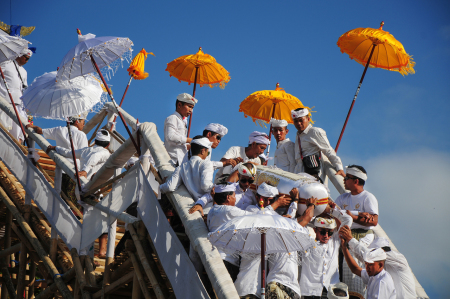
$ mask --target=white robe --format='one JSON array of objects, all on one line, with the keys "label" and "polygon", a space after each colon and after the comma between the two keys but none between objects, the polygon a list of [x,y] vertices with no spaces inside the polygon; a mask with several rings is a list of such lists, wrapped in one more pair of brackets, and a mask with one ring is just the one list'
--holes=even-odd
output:
[{"label": "white robe", "polygon": [[279,168],[285,171],[290,172],[294,172],[296,164],[295,157],[295,144],[288,138],[277,143],[276,150],[274,156],[274,165]]},{"label": "white robe", "polygon": [[369,276],[366,270],[362,269],[361,273],[361,277],[364,283],[367,284],[367,299],[395,299],[397,298],[396,294],[396,290],[392,278],[389,273],[388,273],[383,269],[381,272],[374,276]]},{"label": "white robe", "polygon": [[182,164],[183,158],[187,151],[186,142],[187,144],[187,128],[182,116],[178,112],[174,112],[174,113],[165,119],[164,126],[164,145],[170,157],[175,164],[177,163]]}]

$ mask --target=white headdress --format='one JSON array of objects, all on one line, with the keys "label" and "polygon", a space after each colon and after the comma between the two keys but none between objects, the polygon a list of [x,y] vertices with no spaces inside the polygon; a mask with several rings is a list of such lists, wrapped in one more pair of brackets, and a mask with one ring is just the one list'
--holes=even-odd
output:
[{"label": "white headdress", "polygon": [[249,144],[251,144],[254,142],[256,142],[258,144],[263,144],[267,145],[270,143],[268,135],[264,133],[256,131],[255,131],[251,133],[249,137]]},{"label": "white headdress", "polygon": [[21,51],[20,55],[21,53],[21,56],[27,55],[25,56],[31,57],[33,53],[30,49],[26,48],[25,48]]},{"label": "white headdress", "polygon": [[367,247],[370,249],[376,248],[389,247],[389,242],[386,238],[380,237],[376,238],[375,238],[371,244]]},{"label": "white headdress", "polygon": [[363,172],[359,169],[355,167],[350,167],[346,166],[346,174],[349,174],[361,179],[365,181],[367,181],[367,174]]},{"label": "white headdress", "polygon": [[288,126],[288,122],[285,120],[279,120],[272,118],[269,123],[273,127],[286,127]]},{"label": "white headdress", "polygon": [[204,137],[198,139],[194,139],[190,142],[193,143],[194,143],[206,148],[211,149],[213,142],[210,142],[208,138]]},{"label": "white headdress", "polygon": [[205,128],[205,130],[211,131],[220,135],[223,137],[224,136],[228,133],[228,129],[224,126],[220,124],[214,123],[209,123]]},{"label": "white headdress", "polygon": [[297,111],[293,110],[291,112],[291,116],[293,120],[297,118],[307,116],[309,114],[309,110],[306,108],[304,108]]},{"label": "white headdress", "polygon": [[[110,135],[108,131],[106,130],[100,130],[98,131],[97,131],[95,139],[99,141],[106,141],[110,142]],[[105,136],[103,133],[104,131],[106,134]]]},{"label": "white headdress", "polygon": [[378,249],[374,249],[365,253],[364,253],[363,257],[365,262],[369,263],[373,263],[377,261],[381,261],[386,260],[386,256],[387,258],[385,251],[381,248],[376,248]]},{"label": "white headdress", "polygon": [[189,104],[195,105],[195,104],[199,101],[190,95],[191,94],[186,93],[182,93],[177,96],[177,100],[181,102],[185,102]]},{"label": "white headdress", "polygon": [[264,182],[258,186],[257,192],[260,196],[267,197],[274,197],[279,194],[278,189],[275,187],[271,186]]},{"label": "white headdress", "polygon": [[81,120],[85,119],[83,120],[86,120],[88,113],[89,112],[86,112],[82,113],[78,115],[76,115],[69,117],[69,121]]},{"label": "white headdress", "polygon": [[[327,298],[330,299],[348,299],[349,297],[348,287],[345,283],[339,282],[339,283],[332,285],[330,284],[328,291]],[[341,296],[335,295],[334,290],[336,289],[340,289],[346,293],[346,296]]]},{"label": "white headdress", "polygon": [[256,167],[254,167],[251,169],[247,167],[241,162],[233,168],[232,172],[236,171],[236,169],[238,170],[239,174],[250,177],[255,177],[256,175]]},{"label": "white headdress", "polygon": [[220,185],[215,185],[214,189],[215,193],[233,192],[235,192],[236,188],[236,184],[218,184]]},{"label": "white headdress", "polygon": [[128,160],[126,164],[127,168],[129,168],[134,165],[138,160],[139,162],[139,159],[133,156],[134,157],[132,157]]},{"label": "white headdress", "polygon": [[336,221],[333,219],[329,219],[320,217],[316,217],[314,221],[314,226],[333,230],[335,227],[336,229]]}]

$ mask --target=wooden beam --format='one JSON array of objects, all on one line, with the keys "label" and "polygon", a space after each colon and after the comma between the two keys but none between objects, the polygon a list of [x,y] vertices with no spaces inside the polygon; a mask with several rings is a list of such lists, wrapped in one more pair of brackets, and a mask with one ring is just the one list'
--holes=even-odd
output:
[{"label": "wooden beam", "polygon": [[102,296],[103,290],[105,295],[111,292],[125,284],[128,283],[133,280],[134,272],[135,271],[132,271],[125,275],[108,286],[104,287],[104,289],[95,293],[92,295],[92,299],[100,298]]},{"label": "wooden beam", "polygon": [[75,270],[77,279],[81,293],[82,297],[85,299],[90,299],[91,297],[89,293],[84,290],[84,288],[86,285],[85,275],[84,274],[82,265],[76,248],[72,248],[71,250],[72,258],[74,265]]},{"label": "wooden beam", "polygon": [[28,298],[26,299],[33,299],[34,297],[34,290],[36,281],[35,279],[36,269],[36,265],[32,258],[31,257],[30,266],[29,282],[28,286],[29,290],[28,291]]},{"label": "wooden beam", "polygon": [[[25,281],[26,272],[27,260],[27,248],[25,244],[22,244],[22,245],[19,257],[19,270],[17,283],[16,288],[17,298],[19,299],[24,299]],[[31,205],[24,205],[25,214],[24,215],[24,220],[28,223],[30,219],[30,215]]]},{"label": "wooden beam", "polygon": [[85,272],[86,272],[89,279],[89,282],[90,286],[96,287],[97,286],[95,278],[95,273],[92,262],[90,256],[86,255],[85,258]]},{"label": "wooden beam", "polygon": [[[4,245],[4,249],[12,247],[11,246],[11,231],[13,223],[12,222],[12,214],[7,208],[6,211],[5,224]],[[3,257],[5,258],[0,258],[0,266],[3,267],[3,264],[6,268],[9,263],[10,257],[8,256]],[[1,299],[6,299],[9,292],[5,291],[4,290],[1,294]],[[6,277],[10,278],[9,272],[3,272],[2,270],[2,275]]]},{"label": "wooden beam", "polygon": [[141,271],[139,263],[134,253],[130,251],[128,252],[133,264],[134,271],[141,289],[143,296],[144,294],[145,299],[151,299],[151,297],[146,285],[144,278]]},{"label": "wooden beam", "polygon": [[[7,265],[2,261],[0,265],[0,269],[2,272],[2,281],[5,282],[1,285],[6,287],[4,290],[3,288],[2,297],[4,293],[5,295],[5,299],[7,294],[12,299],[16,299],[16,291],[14,288],[14,287]],[[4,291],[6,288],[7,292]]]},{"label": "wooden beam", "polygon": [[130,258],[129,258],[118,267],[111,275],[111,282],[113,282],[115,281],[124,275],[124,273],[130,269],[132,265],[132,262]]},{"label": "wooden beam", "polygon": [[0,258],[3,258],[8,256],[19,251],[20,251],[21,245],[21,243],[18,243],[14,245],[9,247],[4,250],[0,251]]}]

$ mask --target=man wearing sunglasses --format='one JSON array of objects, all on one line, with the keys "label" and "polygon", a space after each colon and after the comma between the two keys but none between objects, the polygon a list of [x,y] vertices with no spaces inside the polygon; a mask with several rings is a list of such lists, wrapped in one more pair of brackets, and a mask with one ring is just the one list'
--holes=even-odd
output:
[{"label": "man wearing sunglasses", "polygon": [[317,234],[315,239],[318,246],[322,247],[323,251],[322,256],[317,256],[311,255],[307,258],[303,258],[302,271],[300,281],[300,285],[304,299],[316,299],[327,298],[327,291],[329,286],[340,282],[339,277],[339,265],[338,260],[340,244],[340,239],[336,229],[337,226],[341,227],[345,225],[352,226],[353,219],[343,211],[336,209],[336,206],[331,200],[323,213],[328,214],[333,218],[316,217],[314,221],[314,232]]}]

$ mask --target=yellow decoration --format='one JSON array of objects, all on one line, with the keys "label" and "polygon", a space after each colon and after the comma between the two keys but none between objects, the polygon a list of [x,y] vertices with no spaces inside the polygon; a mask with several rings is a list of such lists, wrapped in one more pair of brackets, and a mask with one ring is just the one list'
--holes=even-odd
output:
[{"label": "yellow decoration", "polygon": [[[243,112],[245,117],[250,116],[254,122],[258,120],[268,123],[271,118],[279,120],[286,120],[288,123],[293,124],[291,116],[291,111],[298,108],[310,108],[304,106],[300,100],[294,96],[285,92],[283,88],[279,87],[278,82],[275,90],[266,90],[254,92],[241,102],[239,108],[239,112]],[[309,114],[310,118],[311,114]]]},{"label": "yellow decoration", "polygon": [[367,28],[357,28],[344,33],[338,40],[337,44],[341,50],[342,53],[347,53],[351,59],[353,59],[364,66],[366,65],[373,45],[376,45],[373,55],[369,63],[369,67],[386,69],[386,70],[399,72],[403,75],[406,75],[415,73],[414,69],[415,63],[410,55],[406,53],[402,44],[398,41],[388,32],[382,30],[384,23],[383,21],[379,29]]},{"label": "yellow decoration", "polygon": [[216,62],[215,58],[210,55],[203,53],[201,46],[196,54],[182,56],[167,64],[166,71],[179,80],[179,82],[184,81],[190,84],[195,82],[196,67],[198,68],[197,75],[197,79],[196,83],[201,86],[206,85],[212,87],[217,84],[223,89],[230,79],[229,72],[222,66]]},{"label": "yellow decoration", "polygon": [[155,55],[151,52],[146,52],[143,48],[133,59],[130,65],[130,67],[126,70],[128,71],[130,76],[137,80],[142,80],[148,77],[148,73],[144,72],[145,60],[147,59],[147,55],[150,54],[154,56]]},{"label": "yellow decoration", "polygon": [[[34,32],[35,26],[27,27],[22,26],[20,30],[20,35],[22,36],[26,36],[30,34],[33,30]],[[6,32],[6,33],[10,34],[10,28],[11,26],[6,24],[6,23],[0,21],[0,29]]]}]

